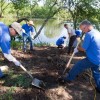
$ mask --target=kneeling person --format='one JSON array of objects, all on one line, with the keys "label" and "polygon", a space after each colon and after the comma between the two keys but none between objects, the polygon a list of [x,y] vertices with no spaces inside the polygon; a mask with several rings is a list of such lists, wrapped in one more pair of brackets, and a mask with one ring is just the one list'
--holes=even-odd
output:
[{"label": "kneeling person", "polygon": [[64,42],[66,41],[63,41],[67,38],[64,36],[62,37],[60,37],[56,42],[56,46],[57,44],[58,48],[64,48]]}]

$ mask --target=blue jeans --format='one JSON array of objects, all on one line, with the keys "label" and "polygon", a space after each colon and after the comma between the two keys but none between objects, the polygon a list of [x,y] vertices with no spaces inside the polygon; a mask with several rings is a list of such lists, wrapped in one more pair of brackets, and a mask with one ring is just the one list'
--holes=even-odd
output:
[{"label": "blue jeans", "polygon": [[85,59],[81,60],[75,64],[69,72],[67,76],[66,74],[65,80],[70,80],[70,81],[74,80],[77,75],[89,68],[91,68],[92,72],[96,85],[99,90],[100,90],[100,72],[99,68],[100,68],[98,64],[98,66],[89,61],[86,57]]},{"label": "blue jeans", "polygon": [[0,77],[4,76],[3,75],[3,74],[0,68]]},{"label": "blue jeans", "polygon": [[23,36],[23,50],[25,51],[26,50],[26,46],[27,42],[30,42],[30,50],[33,50],[33,42],[31,37],[29,36]]}]

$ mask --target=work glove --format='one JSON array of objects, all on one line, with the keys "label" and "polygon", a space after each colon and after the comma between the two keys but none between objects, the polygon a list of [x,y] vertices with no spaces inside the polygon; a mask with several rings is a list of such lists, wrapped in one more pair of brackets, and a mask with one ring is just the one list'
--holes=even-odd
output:
[{"label": "work glove", "polygon": [[31,38],[34,39],[34,36],[32,34]]},{"label": "work glove", "polygon": [[74,50],[75,55],[78,51],[78,49],[76,47]]},{"label": "work glove", "polygon": [[21,30],[23,31],[21,32],[26,33],[24,29]]},{"label": "work glove", "polygon": [[16,66],[20,66],[22,64],[17,60],[15,60],[17,59],[10,54],[8,54],[4,53],[4,57],[15,64]]},{"label": "work glove", "polygon": [[81,40],[80,37],[77,37],[76,40],[78,42],[82,41]]},{"label": "work glove", "polygon": [[17,66],[20,66],[22,64],[17,60],[15,62],[14,60],[14,64]]}]

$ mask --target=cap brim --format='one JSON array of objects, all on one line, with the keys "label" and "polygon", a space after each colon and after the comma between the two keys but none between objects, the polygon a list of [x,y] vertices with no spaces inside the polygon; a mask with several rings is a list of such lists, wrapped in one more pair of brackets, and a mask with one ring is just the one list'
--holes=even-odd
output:
[{"label": "cap brim", "polygon": [[20,34],[24,31],[20,30],[21,31],[18,30],[15,31],[19,34],[17,35],[22,35]]}]

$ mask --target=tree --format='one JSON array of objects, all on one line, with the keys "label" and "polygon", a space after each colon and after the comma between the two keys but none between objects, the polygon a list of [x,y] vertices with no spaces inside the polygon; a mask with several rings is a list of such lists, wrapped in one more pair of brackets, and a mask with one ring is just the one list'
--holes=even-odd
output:
[{"label": "tree", "polygon": [[[58,0],[46,0],[45,5],[44,5],[47,10],[48,8],[48,11],[47,16],[42,25],[37,33],[34,37],[34,38],[38,37],[38,36],[41,32],[41,31],[45,25],[48,21],[50,19],[62,9],[62,2],[61,2]],[[48,1],[49,1],[49,2],[48,3]],[[46,4],[47,4],[47,5],[46,6]]]},{"label": "tree", "polygon": [[0,0],[0,17],[2,17],[2,15],[7,8],[8,8],[10,4],[9,0]]},{"label": "tree", "polygon": [[21,10],[29,5],[29,0],[11,0],[11,1],[13,4],[14,8],[16,11],[17,16],[19,19],[19,11],[21,11]]},{"label": "tree", "polygon": [[94,5],[94,0],[65,0],[64,8],[68,9],[67,10],[67,12],[68,10],[71,15],[73,20],[75,30],[77,26],[77,24],[80,20],[87,19],[93,19],[96,14],[97,16],[97,12],[95,7],[93,7]]},{"label": "tree", "polygon": [[38,2],[42,0],[30,0],[30,6],[29,4],[30,12],[30,16],[32,16],[32,12],[36,5],[38,5]]}]

